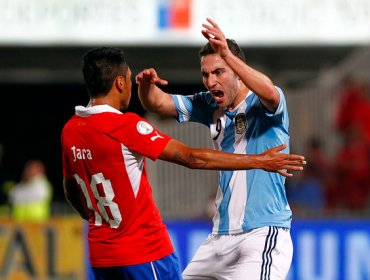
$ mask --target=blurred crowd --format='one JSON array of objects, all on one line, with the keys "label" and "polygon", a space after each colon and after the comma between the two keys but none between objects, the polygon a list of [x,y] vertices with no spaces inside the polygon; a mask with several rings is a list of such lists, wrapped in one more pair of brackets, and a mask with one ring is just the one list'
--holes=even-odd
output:
[{"label": "blurred crowd", "polygon": [[305,145],[305,156],[308,163],[304,171],[298,174],[291,180],[287,180],[287,192],[291,207],[296,215],[305,215],[315,213],[323,214],[346,213],[367,216],[370,211],[370,90],[368,84],[357,81],[353,77],[348,77],[343,82],[342,88],[338,94],[338,105],[334,119],[333,126],[340,140],[340,145],[334,156],[327,155],[325,147],[325,139],[321,139],[317,136],[313,136]]}]

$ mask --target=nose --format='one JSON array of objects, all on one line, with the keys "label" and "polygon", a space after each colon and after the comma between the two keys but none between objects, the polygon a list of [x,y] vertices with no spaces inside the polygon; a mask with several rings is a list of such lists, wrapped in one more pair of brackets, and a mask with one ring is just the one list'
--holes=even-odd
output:
[{"label": "nose", "polygon": [[217,81],[215,75],[211,75],[213,74],[209,75],[207,78],[206,77],[204,82],[207,87],[207,88],[211,88],[215,85]]}]

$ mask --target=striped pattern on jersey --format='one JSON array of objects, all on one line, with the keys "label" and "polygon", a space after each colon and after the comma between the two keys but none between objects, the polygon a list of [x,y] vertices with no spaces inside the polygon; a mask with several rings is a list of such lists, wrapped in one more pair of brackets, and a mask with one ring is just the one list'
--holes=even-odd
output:
[{"label": "striped pattern on jersey", "polygon": [[[181,122],[190,121],[202,123],[210,128],[214,148],[221,151],[242,154],[259,154],[270,148],[286,143],[289,145],[289,135],[288,131],[289,121],[285,98],[281,89],[277,88],[281,98],[278,108],[274,114],[267,112],[262,106],[256,94],[250,91],[245,100],[238,105],[233,111],[228,111],[222,108],[218,108],[209,92],[202,92],[190,96],[172,95],[179,116],[177,120]],[[217,211],[213,219],[213,234],[236,234],[264,226],[273,226],[289,228],[292,214],[287,201],[284,184],[284,177],[276,173],[267,172],[257,169],[244,171],[219,171],[218,188],[216,199]],[[289,147],[284,152],[289,153]]]}]

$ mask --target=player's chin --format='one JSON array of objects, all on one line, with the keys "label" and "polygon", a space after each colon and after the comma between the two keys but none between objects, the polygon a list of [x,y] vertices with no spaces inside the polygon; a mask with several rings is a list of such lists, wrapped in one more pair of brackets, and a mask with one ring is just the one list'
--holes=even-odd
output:
[{"label": "player's chin", "polygon": [[227,105],[225,101],[226,100],[219,100],[215,99],[216,102],[218,107],[223,107],[221,108],[226,107],[227,107]]}]

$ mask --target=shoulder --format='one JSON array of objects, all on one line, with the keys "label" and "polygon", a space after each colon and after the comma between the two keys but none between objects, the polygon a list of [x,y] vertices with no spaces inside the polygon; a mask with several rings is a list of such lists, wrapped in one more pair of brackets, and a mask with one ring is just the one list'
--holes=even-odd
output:
[{"label": "shoulder", "polygon": [[125,126],[136,131],[140,134],[147,135],[145,134],[150,134],[154,129],[153,125],[150,122],[150,121],[134,113],[128,112],[130,113],[127,113],[123,114]]},{"label": "shoulder", "polygon": [[76,124],[76,120],[78,119],[78,116],[74,115],[64,124],[62,131],[62,135],[65,131],[68,131],[69,129],[73,129]]},{"label": "shoulder", "polygon": [[213,98],[209,91],[205,92],[204,90],[203,92],[199,92],[189,95],[172,94],[171,96],[175,101],[179,99],[192,101],[195,102],[202,102],[211,103],[213,102]]},{"label": "shoulder", "polygon": [[125,112],[122,116],[122,118],[132,121],[139,120],[140,120],[144,119],[135,113],[129,112],[126,113]]},{"label": "shoulder", "polygon": [[146,121],[146,120],[138,115],[138,114],[130,112],[126,112],[128,113],[118,114],[111,114],[111,118],[115,119],[115,123],[113,123],[114,126],[114,124],[118,125],[119,124],[120,126],[125,125],[131,125],[143,120]]},{"label": "shoulder", "polygon": [[209,104],[213,103],[214,101],[213,97],[209,91],[205,92],[200,92],[193,95],[193,98],[196,99],[201,100]]}]

